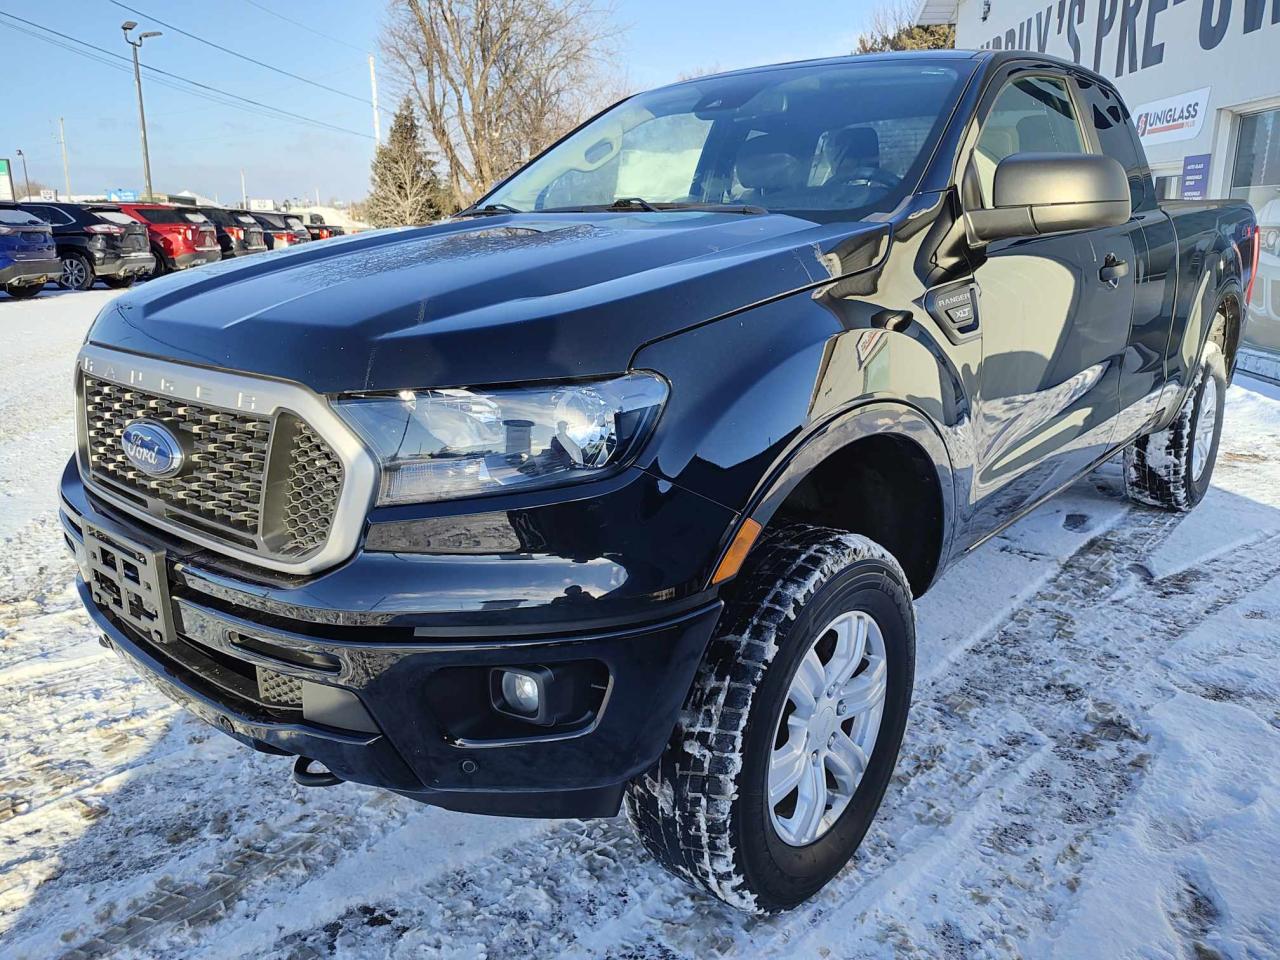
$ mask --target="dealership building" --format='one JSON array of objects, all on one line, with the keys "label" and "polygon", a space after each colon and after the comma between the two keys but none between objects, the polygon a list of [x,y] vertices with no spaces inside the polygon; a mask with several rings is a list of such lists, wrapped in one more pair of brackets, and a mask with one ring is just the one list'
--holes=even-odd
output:
[{"label": "dealership building", "polygon": [[1264,252],[1249,325],[1253,346],[1280,352],[1280,0],[922,0],[916,19],[921,24],[955,23],[957,48],[1034,50],[1079,63],[1113,80],[1128,104],[1162,198],[1197,199],[1231,197],[1251,201],[1264,229]]}]

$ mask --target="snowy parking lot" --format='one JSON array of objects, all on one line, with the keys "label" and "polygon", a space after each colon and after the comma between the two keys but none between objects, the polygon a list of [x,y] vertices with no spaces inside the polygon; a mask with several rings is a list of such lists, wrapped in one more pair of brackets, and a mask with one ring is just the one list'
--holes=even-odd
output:
[{"label": "snowy parking lot", "polygon": [[931,957],[1280,957],[1280,389],[1240,377],[1231,390],[1214,488],[1196,512],[1183,516],[1134,508],[1121,495],[1118,469],[1109,464],[965,559],[918,604],[920,644],[915,703],[897,776],[857,858],[816,899],[786,916],[750,919],[693,892],[647,860],[625,821],[515,821],[447,813],[359,785],[312,791],[293,785],[287,759],[257,755],[183,713],[100,646],[73,590],[74,569],[59,528],[55,485],[73,443],[72,361],[92,317],[115,293],[100,291],[0,302],[0,336],[7,375],[0,383],[0,957],[471,957],[482,958]]}]

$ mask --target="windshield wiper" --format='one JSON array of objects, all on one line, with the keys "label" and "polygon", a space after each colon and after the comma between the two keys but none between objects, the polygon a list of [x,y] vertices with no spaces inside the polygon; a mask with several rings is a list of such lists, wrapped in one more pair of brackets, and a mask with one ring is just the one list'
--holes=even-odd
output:
[{"label": "windshield wiper", "polygon": [[662,210],[699,210],[713,212],[736,213],[747,215],[766,214],[770,211],[765,208],[757,205],[745,204],[732,204],[688,201],[690,202],[674,202],[657,204],[658,208]]},{"label": "windshield wiper", "polygon": [[474,216],[494,215],[506,213],[522,213],[523,211],[510,205],[503,203],[489,203],[482,207],[475,207],[466,209],[454,215],[455,217]]},{"label": "windshield wiper", "polygon": [[654,212],[657,208],[642,198],[638,197],[625,197],[618,198],[610,205],[610,209],[619,210],[637,209],[648,212]]},{"label": "windshield wiper", "polygon": [[733,204],[685,201],[646,201],[640,198],[622,198],[607,205],[590,205],[570,206],[542,209],[538,213],[594,213],[622,211],[661,212],[691,210],[749,215],[765,214],[769,212],[765,207],[747,204]]}]

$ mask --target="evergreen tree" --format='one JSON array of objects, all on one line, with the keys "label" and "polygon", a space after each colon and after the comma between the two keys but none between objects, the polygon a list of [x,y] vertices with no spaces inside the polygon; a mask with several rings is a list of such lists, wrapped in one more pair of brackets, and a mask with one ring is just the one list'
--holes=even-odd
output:
[{"label": "evergreen tree", "polygon": [[859,37],[855,53],[862,54],[892,51],[938,49],[949,49],[955,46],[955,28],[954,24],[917,25],[915,21],[915,3],[899,2],[882,6],[873,13],[870,26]]},{"label": "evergreen tree", "polygon": [[371,192],[362,207],[369,221],[375,227],[423,224],[442,216],[442,185],[425,148],[412,105],[406,96],[395,114],[386,142],[378,146],[371,168]]}]

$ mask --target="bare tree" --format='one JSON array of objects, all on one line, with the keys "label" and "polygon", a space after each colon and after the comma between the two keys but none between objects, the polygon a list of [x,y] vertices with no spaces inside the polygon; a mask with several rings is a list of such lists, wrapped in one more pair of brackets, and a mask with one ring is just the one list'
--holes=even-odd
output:
[{"label": "bare tree", "polygon": [[595,0],[391,0],[389,18],[381,39],[395,78],[412,97],[440,156],[447,185],[456,206],[464,206],[605,103],[617,86],[610,80],[608,11]]},{"label": "bare tree", "polygon": [[899,0],[878,7],[873,13],[869,27],[860,34],[855,52],[860,54],[889,51],[954,48],[955,43],[955,25],[938,25],[920,26],[915,23],[916,5],[906,0]]}]

